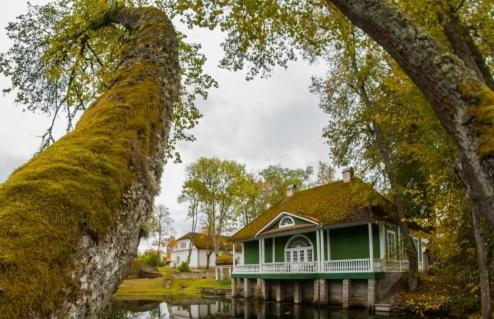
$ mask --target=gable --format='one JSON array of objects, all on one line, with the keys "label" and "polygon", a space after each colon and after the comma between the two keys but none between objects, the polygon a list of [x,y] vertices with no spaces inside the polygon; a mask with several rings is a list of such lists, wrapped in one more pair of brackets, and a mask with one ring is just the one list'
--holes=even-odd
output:
[{"label": "gable", "polygon": [[258,232],[258,234],[263,234],[275,232],[280,232],[292,230],[298,228],[312,227],[319,224],[314,220],[310,220],[300,216],[287,212],[282,212],[275,217],[270,221],[263,226]]},{"label": "gable", "polygon": [[276,222],[266,229],[264,230],[266,231],[283,228],[284,227],[288,227],[291,225],[285,224],[280,226],[280,223],[286,219],[291,219],[293,222],[292,226],[308,224],[315,224],[312,222],[309,223],[307,220],[304,220],[293,215],[284,214],[280,214],[280,216],[278,217]]}]

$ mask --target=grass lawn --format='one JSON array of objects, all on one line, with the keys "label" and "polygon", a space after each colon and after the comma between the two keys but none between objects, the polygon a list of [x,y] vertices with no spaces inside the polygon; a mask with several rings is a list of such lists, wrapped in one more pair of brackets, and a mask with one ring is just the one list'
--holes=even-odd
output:
[{"label": "grass lawn", "polygon": [[201,288],[220,288],[229,289],[231,284],[229,280],[221,281],[217,281],[213,279],[189,279],[185,278],[173,279],[170,288],[165,288],[165,281],[167,277],[171,278],[170,273],[176,272],[176,269],[166,267],[162,267],[158,269],[163,275],[163,277],[150,279],[146,278],[140,279],[127,279],[122,282],[117,291],[113,296],[114,299],[128,299],[155,300],[161,300],[165,298],[179,299],[186,298],[200,298],[200,292]]}]

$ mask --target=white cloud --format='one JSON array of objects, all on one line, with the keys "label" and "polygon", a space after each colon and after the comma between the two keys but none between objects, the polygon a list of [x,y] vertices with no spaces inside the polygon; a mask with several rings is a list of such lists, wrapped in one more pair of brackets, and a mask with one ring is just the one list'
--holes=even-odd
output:
[{"label": "white cloud", "polygon": [[[179,235],[189,230],[189,224],[186,218],[186,206],[176,202],[183,182],[185,165],[202,156],[214,156],[238,161],[245,164],[250,171],[259,170],[270,164],[279,164],[290,167],[303,167],[316,164],[320,160],[328,160],[328,150],[321,135],[328,118],[318,107],[318,98],[309,92],[310,80],[311,76],[324,74],[326,68],[322,65],[310,65],[303,61],[291,62],[287,70],[277,68],[269,79],[257,79],[246,82],[244,72],[233,73],[216,67],[222,54],[219,44],[222,39],[222,33],[206,30],[187,31],[191,40],[202,44],[203,51],[208,58],[207,70],[219,82],[220,88],[211,91],[208,100],[199,102],[200,110],[204,115],[194,133],[197,138],[196,143],[180,143],[178,147],[183,159],[184,164],[170,164],[166,167],[162,182],[162,191],[156,201],[165,204],[170,208]],[[12,96],[2,97],[0,112],[0,181],[4,179],[14,167],[19,166],[35,152],[39,144],[39,136],[47,126],[48,120],[45,116],[22,112],[21,108],[13,106]],[[17,15],[25,11],[26,2],[10,2],[1,15],[0,26],[3,27]],[[4,32],[0,32],[0,50],[5,51],[10,45]],[[0,79],[0,87],[6,87],[9,82],[5,79]]]}]

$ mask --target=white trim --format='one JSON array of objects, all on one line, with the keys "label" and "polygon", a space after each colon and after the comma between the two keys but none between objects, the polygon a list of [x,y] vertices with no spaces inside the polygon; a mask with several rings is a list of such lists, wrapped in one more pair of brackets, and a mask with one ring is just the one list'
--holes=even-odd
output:
[{"label": "white trim", "polygon": [[[278,229],[279,228],[287,227],[295,225],[295,219],[294,221],[293,217],[289,216],[283,216],[281,219],[280,217]],[[283,225],[282,226],[282,222],[285,220],[289,220],[290,222],[289,224]]]},{"label": "white trim", "polygon": [[383,223],[379,223],[379,230],[380,248],[380,259],[381,259],[385,258],[386,254],[386,245],[385,230],[385,226]]},{"label": "white trim", "polygon": [[292,213],[286,212],[281,212],[267,224],[256,233],[255,236],[256,237],[265,230],[271,226],[276,223],[281,216],[286,215],[300,219],[306,221],[315,225],[319,225],[320,224],[314,221],[297,215]]},{"label": "white trim", "polygon": [[[387,229],[386,232],[386,245],[387,249],[386,254],[386,258],[389,260],[391,260],[390,256],[390,252],[391,252],[389,248],[390,244],[389,246],[388,234],[393,234],[395,243],[393,248],[395,251],[396,258],[400,258],[399,257],[399,252],[395,250],[399,249],[400,248],[396,247],[398,243],[397,242],[397,234],[395,230]],[[400,259],[396,259],[398,260]]]},{"label": "white trim", "polygon": [[293,235],[300,234],[310,233],[315,231],[318,229],[316,225],[312,226],[314,227],[291,230],[291,231],[278,232],[274,234],[264,235],[262,234],[252,239],[255,240],[259,238],[269,238],[284,237]]},{"label": "white trim", "polygon": [[328,261],[331,261],[331,257],[329,256],[331,256],[330,243],[330,229],[327,229],[327,242],[328,246],[327,249],[328,257]]},{"label": "white trim", "polygon": [[275,263],[275,250],[276,252],[275,247],[275,237],[273,237],[272,240],[272,263]]},{"label": "white trim", "polygon": [[[287,241],[284,248],[283,255],[283,259],[285,263],[286,261],[286,252],[288,248],[287,248],[290,243],[294,238],[301,237],[305,238],[309,243],[312,251],[312,261],[310,262],[314,262],[315,261],[314,246],[310,238],[302,234],[294,234],[296,235],[292,235]],[[294,261],[289,261],[292,262]],[[296,261],[299,262],[301,261]]]},{"label": "white trim", "polygon": [[320,265],[320,246],[321,248],[320,241],[320,232],[318,228],[316,231],[316,239],[317,257],[317,261]]},{"label": "white trim", "polygon": [[260,272],[262,272],[262,266],[264,262],[263,261],[262,244],[262,239],[258,239],[259,249],[259,264]]},{"label": "white trim", "polygon": [[370,267],[370,271],[373,272],[374,270],[374,259],[373,240],[373,227],[372,223],[368,223],[368,227],[369,245],[369,251]]}]

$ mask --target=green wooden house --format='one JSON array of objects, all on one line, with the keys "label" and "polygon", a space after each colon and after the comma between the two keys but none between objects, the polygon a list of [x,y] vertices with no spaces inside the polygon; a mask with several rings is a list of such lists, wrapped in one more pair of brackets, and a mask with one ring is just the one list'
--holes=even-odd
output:
[{"label": "green wooden house", "polygon": [[[255,297],[280,301],[288,300],[297,303],[308,301],[319,303],[338,303],[345,307],[353,305],[365,305],[371,307],[385,297],[386,292],[402,278],[402,273],[407,271],[408,267],[395,211],[390,202],[368,184],[357,178],[353,178],[351,170],[346,170],[343,175],[343,180],[298,192],[291,189],[284,200],[270,208],[246,226],[233,235],[232,240],[241,245],[242,249],[234,252],[233,285],[233,296]],[[418,253],[419,269],[423,268],[424,241],[417,237],[413,238]]]}]

